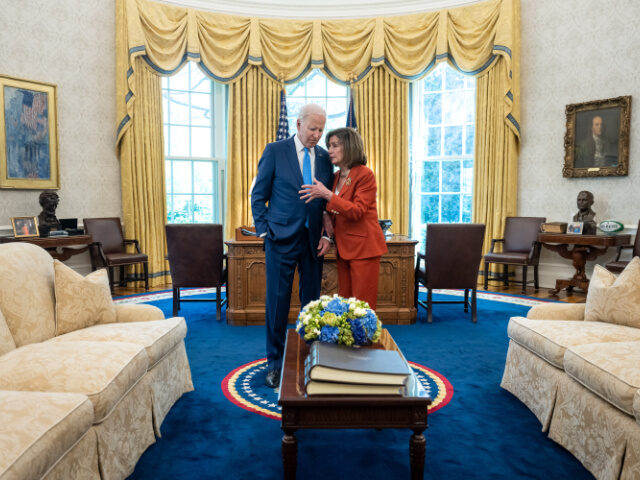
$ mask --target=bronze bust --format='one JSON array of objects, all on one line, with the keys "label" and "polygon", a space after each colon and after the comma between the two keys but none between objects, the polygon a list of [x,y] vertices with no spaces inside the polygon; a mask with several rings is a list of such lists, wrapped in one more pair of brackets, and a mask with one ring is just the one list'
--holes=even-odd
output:
[{"label": "bronze bust", "polygon": [[60,224],[55,214],[55,212],[59,202],[59,196],[55,191],[45,190],[39,195],[39,202],[43,209],[41,213],[38,216],[39,226],[47,226],[51,228],[51,230],[57,230],[60,228]]},{"label": "bronze bust", "polygon": [[583,222],[583,234],[595,234],[596,232],[595,212],[591,208],[594,202],[594,197],[592,193],[588,191],[580,191],[577,197],[577,206],[579,210],[573,217],[573,222]]}]

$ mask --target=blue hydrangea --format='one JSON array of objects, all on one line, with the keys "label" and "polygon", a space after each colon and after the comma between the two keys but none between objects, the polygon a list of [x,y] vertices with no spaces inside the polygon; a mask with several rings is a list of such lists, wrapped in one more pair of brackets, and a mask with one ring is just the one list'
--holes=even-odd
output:
[{"label": "blue hydrangea", "polygon": [[354,343],[357,345],[363,345],[368,343],[369,338],[361,320],[361,319],[357,318],[349,321],[354,339]]},{"label": "blue hydrangea", "polygon": [[368,334],[369,338],[372,338],[377,328],[377,319],[372,310],[368,310],[366,316],[360,319],[362,322]]},{"label": "blue hydrangea", "polygon": [[299,334],[304,340],[305,336],[305,329],[304,325],[302,325],[298,332],[299,332]]},{"label": "blue hydrangea", "polygon": [[336,297],[327,303],[327,307],[323,310],[333,313],[337,316],[341,316],[341,315],[349,310],[349,304],[342,302],[340,298]]},{"label": "blue hydrangea", "polygon": [[340,328],[326,325],[321,328],[321,332],[319,338],[320,342],[331,343],[337,343],[338,339],[339,329]]}]

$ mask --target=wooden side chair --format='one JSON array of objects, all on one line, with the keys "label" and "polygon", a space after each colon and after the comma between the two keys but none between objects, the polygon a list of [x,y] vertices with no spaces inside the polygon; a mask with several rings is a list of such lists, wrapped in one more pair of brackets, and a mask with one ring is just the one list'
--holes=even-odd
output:
[{"label": "wooden side chair", "polygon": [[[482,248],[485,230],[485,224],[428,224],[426,234],[426,245],[425,254],[418,253],[415,275],[414,290],[416,306],[421,305],[427,309],[427,322],[432,323],[432,309],[434,303],[462,303],[466,313],[471,305],[472,322],[477,322],[477,303],[476,296],[479,267],[482,257]],[[432,297],[432,289],[464,289],[464,301],[443,301],[433,302]],[[420,283],[427,288],[427,302],[419,301],[418,294]],[[469,291],[472,291],[471,304],[469,304]]]},{"label": "wooden side chair", "polygon": [[[177,316],[181,302],[188,302],[203,301],[216,302],[216,320],[221,320],[221,308],[227,301],[221,297],[221,287],[227,283],[227,269],[225,265],[226,256],[223,250],[223,230],[221,224],[169,224],[165,226],[167,241],[168,255],[173,291],[173,316]],[[197,288],[216,288],[216,297],[200,299],[180,298],[180,288]]]},{"label": "wooden side chair", "polygon": [[610,271],[616,273],[622,272],[629,262],[629,260],[620,260],[621,253],[625,250],[632,249],[631,257],[640,256],[640,221],[638,227],[633,245],[625,245],[617,247],[617,252],[615,260],[606,264],[605,267]]},{"label": "wooden side chair", "polygon": [[[143,265],[144,274],[145,290],[149,289],[148,274],[148,256],[141,252],[138,240],[134,239],[124,239],[120,217],[107,217],[105,218],[83,218],[83,224],[85,233],[92,236],[93,241],[90,250],[92,269],[107,268],[111,291],[113,294],[114,280],[114,271],[116,267],[120,268],[120,278],[118,285],[123,286],[127,285],[126,270],[127,265],[139,264]],[[128,253],[125,247],[130,244],[134,245],[136,253]]]},{"label": "wooden side chair", "polygon": [[[538,268],[541,245],[537,241],[537,237],[540,230],[540,225],[547,220],[543,217],[506,217],[504,236],[499,239],[492,239],[490,250],[484,257],[484,289],[488,289],[489,271],[489,263],[503,264],[503,279],[505,287],[509,285],[508,270],[508,265],[518,265],[522,267],[522,281],[513,281],[517,283],[522,283],[522,294],[526,293],[526,285],[531,282],[527,281],[528,266],[533,266],[534,272],[534,287],[537,291],[539,287]],[[495,243],[503,243],[502,252],[494,252]]]}]

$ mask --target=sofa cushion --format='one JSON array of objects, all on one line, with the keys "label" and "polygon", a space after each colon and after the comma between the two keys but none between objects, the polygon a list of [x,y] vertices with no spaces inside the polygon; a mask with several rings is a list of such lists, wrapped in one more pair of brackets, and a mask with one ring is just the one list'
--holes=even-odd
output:
[{"label": "sofa cushion", "polygon": [[6,320],[1,310],[0,313],[0,356],[16,348],[16,346],[10,331],[6,323]]},{"label": "sofa cushion", "polygon": [[54,260],[56,308],[56,335],[60,335],[94,325],[98,323],[114,323],[116,318],[116,308],[111,296],[109,282],[106,270],[102,269],[91,273],[84,277],[59,261]]},{"label": "sofa cushion", "polygon": [[528,319],[520,317],[511,317],[508,326],[508,336],[517,343],[543,358],[556,367],[563,369],[564,356],[566,348],[584,344],[610,342],[640,341],[640,329],[602,322],[547,320]]},{"label": "sofa cushion", "polygon": [[90,398],[94,408],[94,423],[99,423],[106,418],[121,398],[147,371],[148,359],[143,346],[134,344],[115,342],[60,342],[48,341],[43,343],[28,345],[14,350],[0,357],[0,389],[9,390],[81,393]]},{"label": "sofa cushion", "polygon": [[93,406],[86,396],[79,394],[5,391],[0,391],[0,478],[15,479],[33,479],[40,478],[91,428],[93,421]]},{"label": "sofa cushion", "polygon": [[637,422],[640,423],[640,390],[637,390],[634,396],[633,406],[634,410],[634,414]]},{"label": "sofa cushion", "polygon": [[3,313],[16,345],[20,346],[53,338],[55,330],[55,320],[54,307],[55,303],[53,283],[53,259],[44,249],[32,244],[15,242],[0,245],[0,263],[2,270],[0,277],[0,309]]},{"label": "sofa cushion", "polygon": [[585,310],[585,321],[602,321],[640,328],[640,258],[635,256],[618,277],[599,265],[595,265],[587,296]]},{"label": "sofa cushion", "polygon": [[80,330],[77,330],[50,340],[52,342],[81,341],[98,341],[102,342],[111,341],[126,342],[144,346],[149,360],[149,369],[160,360],[177,344],[185,338],[187,330],[186,323],[180,316],[168,319],[131,323],[98,325]]},{"label": "sofa cushion", "polygon": [[564,363],[565,372],[575,380],[594,393],[629,415],[634,416],[633,402],[635,393],[640,389],[640,342],[617,342],[615,343],[599,343],[575,346],[568,349],[565,354]]}]

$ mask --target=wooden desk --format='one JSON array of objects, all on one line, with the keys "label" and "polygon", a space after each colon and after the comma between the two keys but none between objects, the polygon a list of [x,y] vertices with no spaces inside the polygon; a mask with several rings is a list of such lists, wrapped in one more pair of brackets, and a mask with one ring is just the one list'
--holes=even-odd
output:
[{"label": "wooden desk", "polygon": [[[91,235],[68,235],[70,236],[48,237],[0,237],[0,243],[21,242],[31,243],[39,246],[48,251],[52,257],[61,261],[66,260],[72,256],[82,253],[88,250],[90,245],[93,241]],[[68,247],[77,247],[78,248],[70,248]]]},{"label": "wooden desk", "polygon": [[593,260],[607,251],[608,247],[630,244],[630,235],[626,234],[618,235],[586,235],[572,234],[538,233],[538,240],[544,247],[557,253],[564,258],[572,259],[575,273],[571,279],[557,279],[555,288],[548,292],[554,295],[564,288],[571,292],[575,286],[581,289],[586,293],[590,282],[585,273],[586,260]]},{"label": "wooden desk", "polygon": [[[228,247],[227,322],[232,325],[263,325],[265,321],[266,283],[266,267],[262,241],[250,240],[233,240],[225,242]],[[415,246],[418,242],[399,235],[387,238],[388,252],[381,258],[378,294],[377,313],[382,322],[392,324],[410,324],[415,322],[417,311],[414,305],[414,282]],[[332,294],[338,292],[335,248],[333,245],[325,257],[323,269],[322,294]],[[297,272],[294,279],[289,319],[289,323],[294,323],[300,309]]]},{"label": "wooden desk", "polygon": [[[423,433],[427,426],[427,409],[432,401],[414,374],[408,378],[404,396],[347,395],[339,396],[307,396],[304,384],[304,364],[309,348],[296,331],[289,329],[287,335],[278,403],[282,408],[281,427],[284,433],[282,440],[282,451],[284,479],[295,479],[297,462],[297,440],[294,433],[299,429],[320,428],[326,429],[395,428],[405,428],[413,431],[409,444],[409,453],[411,472],[411,479],[423,479],[426,445],[426,441]],[[379,344],[367,348],[381,348],[387,350],[396,350],[402,353],[387,330],[383,329]],[[375,464],[371,462],[371,476],[374,472]],[[363,478],[367,475],[363,470]]]}]

